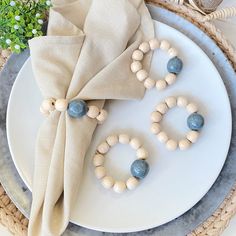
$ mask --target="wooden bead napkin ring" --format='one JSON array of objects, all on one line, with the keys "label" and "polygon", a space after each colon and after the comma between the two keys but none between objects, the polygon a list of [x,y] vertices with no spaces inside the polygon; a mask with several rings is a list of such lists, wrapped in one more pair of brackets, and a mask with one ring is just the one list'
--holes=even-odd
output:
[{"label": "wooden bead napkin ring", "polygon": [[[199,132],[204,125],[204,120],[203,116],[198,113],[198,109],[197,105],[193,103],[189,103],[187,99],[185,97],[181,96],[179,97],[170,97],[166,98],[164,102],[161,103],[156,106],[156,110],[151,114],[151,121],[152,123],[151,128],[151,132],[156,135],[158,139],[161,143],[165,143],[167,149],[173,151],[177,149],[178,148],[181,150],[185,150],[189,148],[190,148],[191,144],[197,142],[199,136]],[[191,131],[188,132],[185,138],[179,141],[174,140],[169,138],[166,133],[162,131],[160,123],[163,117],[167,112],[170,109],[176,107],[176,106],[184,108],[188,109],[187,110],[190,114],[187,120],[187,124]]]},{"label": "wooden bead napkin ring", "polygon": [[[96,154],[93,159],[93,164],[95,168],[95,176],[100,180],[104,188],[109,189],[113,189],[114,192],[119,193],[123,193],[126,189],[131,190],[135,189],[138,185],[140,181],[145,178],[149,171],[149,166],[146,160],[148,156],[147,150],[142,146],[140,141],[136,138],[131,138],[126,134],[122,134],[118,135],[114,135],[107,137],[106,141],[102,142],[97,148]],[[107,175],[106,170],[104,166],[105,160],[105,155],[109,150],[113,146],[118,143],[125,144],[129,144],[132,148],[136,150],[136,154],[137,158],[132,164],[130,170],[132,176],[125,181],[114,180],[113,177]]]},{"label": "wooden bead napkin ring", "polygon": [[63,112],[67,111],[71,118],[80,118],[86,115],[90,118],[94,119],[96,118],[99,123],[103,123],[106,120],[107,116],[107,112],[103,109],[100,110],[98,107],[94,106],[87,106],[87,104],[85,101],[78,99],[69,102],[65,99],[58,99],[50,98],[44,100],[41,105],[40,110],[41,113],[47,116],[52,112],[55,110],[60,111],[58,112]]},{"label": "wooden bead napkin ring", "polygon": [[[183,65],[183,63],[181,59],[177,57],[178,53],[178,51],[173,47],[170,44],[167,40],[163,40],[159,42],[158,39],[154,38],[148,42],[144,42],[140,44],[139,48],[133,52],[132,57],[133,61],[131,65],[131,70],[135,75],[136,73],[136,77],[139,81],[144,83],[144,87],[147,89],[152,89],[155,85],[157,89],[158,90],[162,90],[176,82],[177,75],[181,72]],[[167,68],[167,69],[169,73],[164,77],[166,78],[155,81],[154,79],[150,78],[148,73],[143,67],[142,63],[141,63],[143,59],[145,54],[147,54],[150,50],[153,51],[160,48],[162,50],[167,51],[169,55],[172,58],[168,61]]]}]

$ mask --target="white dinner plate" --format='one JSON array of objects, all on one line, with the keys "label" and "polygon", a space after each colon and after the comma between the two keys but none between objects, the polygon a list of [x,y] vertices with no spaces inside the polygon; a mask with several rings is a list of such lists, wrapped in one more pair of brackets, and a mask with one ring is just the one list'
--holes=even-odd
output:
[{"label": "white dinner plate", "polygon": [[[179,51],[184,64],[183,70],[179,76],[177,83],[160,93],[155,89],[146,92],[144,99],[140,101],[113,101],[107,102],[106,108],[109,112],[109,116],[105,124],[97,128],[85,160],[84,173],[82,183],[77,201],[73,209],[71,221],[79,225],[95,230],[111,232],[129,232],[143,230],[162,225],[180,216],[196,204],[208,191],[218,176],[224,164],[230,144],[232,125],[231,109],[227,93],[219,73],[205,53],[192,41],[176,30],[162,23],[155,22],[156,35],[160,39],[168,39]],[[33,77],[30,58],[22,68],[13,87],[9,102],[7,118],[7,130],[10,149],[16,168],[27,186],[31,189],[32,181],[35,139],[39,128],[44,118],[38,113],[42,98]],[[150,170],[149,174],[136,190],[119,195],[104,189],[94,175],[92,160],[97,145],[112,133],[120,133],[126,132],[133,136],[139,137],[149,152],[149,158]],[[156,105],[170,95],[174,96],[183,95],[189,98],[189,100],[197,103],[200,109],[200,113],[205,117],[205,125],[202,131],[199,141],[186,151],[169,152],[150,132],[150,114],[154,109]],[[129,174],[129,168],[136,155],[128,146],[118,145],[107,154],[106,166],[115,178],[126,179]],[[186,123],[187,113],[184,109],[176,108],[167,113],[163,121],[163,127],[172,138],[181,138],[188,130]],[[152,60],[151,75],[155,78],[162,78],[166,73],[166,65],[169,57],[163,52],[156,51]]]}]

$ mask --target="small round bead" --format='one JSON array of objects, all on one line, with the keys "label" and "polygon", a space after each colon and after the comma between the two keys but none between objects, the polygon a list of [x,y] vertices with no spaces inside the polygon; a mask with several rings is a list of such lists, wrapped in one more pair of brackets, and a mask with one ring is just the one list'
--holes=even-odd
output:
[{"label": "small round bead", "polygon": [[46,115],[46,117],[50,115],[50,112],[43,109],[41,105],[40,110],[40,111],[45,117]]},{"label": "small round bead", "polygon": [[158,80],[156,83],[156,87],[158,91],[159,89],[159,91],[165,89],[167,86],[167,82],[164,80]]},{"label": "small round bead", "polygon": [[162,131],[163,132],[160,132],[157,136],[158,140],[162,143],[166,143],[168,141],[168,137],[166,133]]},{"label": "small round bead", "polygon": [[96,154],[93,159],[93,163],[95,167],[96,167],[100,166],[104,164],[105,158],[104,156],[100,154]]},{"label": "small round bead", "polygon": [[189,140],[185,139],[179,141],[179,146],[180,150],[188,150],[186,149],[190,148],[191,144]]},{"label": "small round bead", "polygon": [[175,107],[177,104],[177,99],[174,97],[169,97],[165,99],[165,101],[168,107],[171,108]]},{"label": "small round bead", "polygon": [[75,99],[77,100],[74,100],[69,103],[68,110],[67,110],[69,115],[73,118],[80,118],[85,115],[86,115],[86,114],[88,110],[87,103],[84,101],[79,99]]},{"label": "small round bead", "polygon": [[199,132],[195,131],[191,131],[186,135],[188,136],[186,136],[188,140],[192,143],[196,143],[199,137]]},{"label": "small round bead", "polygon": [[135,50],[132,55],[132,59],[137,61],[141,61],[142,60],[144,56],[143,52],[139,50]]},{"label": "small round bead", "polygon": [[134,61],[131,65],[131,70],[133,73],[137,73],[138,71],[142,69],[142,64],[138,61]]},{"label": "small round bead", "polygon": [[132,163],[131,168],[131,175],[132,173],[133,177],[135,177],[139,179],[144,179],[147,175],[149,171],[149,167],[148,163],[144,160],[136,160]]},{"label": "small round bead", "polygon": [[105,189],[111,189],[113,187],[114,183],[114,179],[110,176],[105,176],[102,180],[102,184]]},{"label": "small round bead", "polygon": [[162,114],[159,112],[152,112],[151,117],[151,121],[156,122],[160,122],[162,119]]},{"label": "small round bead", "polygon": [[126,182],[127,189],[132,190],[134,190],[139,184],[139,180],[138,179],[134,177],[130,177]]},{"label": "small round bead", "polygon": [[186,107],[188,104],[188,100],[184,97],[178,97],[177,100],[177,105],[180,107]]},{"label": "small round bead", "polygon": [[132,138],[130,141],[130,146],[134,149],[136,150],[140,148],[141,144],[140,140],[136,138]]},{"label": "small round bead", "polygon": [[147,159],[148,155],[148,153],[146,149],[142,147],[138,149],[136,153],[137,157],[139,158],[137,159]]},{"label": "small round bead", "polygon": [[151,131],[153,134],[157,134],[160,133],[161,129],[161,127],[159,123],[152,123],[151,127]]},{"label": "small round bead", "polygon": [[161,103],[156,106],[156,111],[160,112],[161,114],[165,114],[169,109],[166,103]]},{"label": "small round bead", "polygon": [[130,141],[130,137],[126,134],[120,134],[119,137],[119,142],[122,144],[128,144]]},{"label": "small round bead", "polygon": [[124,182],[120,181],[116,181],[114,184],[113,189],[116,193],[123,193],[126,189],[126,184]]},{"label": "small round bead", "polygon": [[68,101],[65,99],[57,99],[55,103],[55,109],[58,111],[63,112],[67,110],[68,106]]},{"label": "small round bead", "polygon": [[118,136],[114,135],[107,137],[106,142],[110,145],[108,146],[113,146],[118,143],[119,139],[118,141]]},{"label": "small round bead", "polygon": [[149,43],[151,50],[154,50],[159,48],[160,46],[160,42],[155,38],[151,40],[150,39]]},{"label": "small round bead", "polygon": [[173,57],[173,58],[169,60],[167,65],[167,69],[169,73],[179,74],[181,71],[183,67],[183,63],[182,60],[177,57]]},{"label": "small round bead", "polygon": [[156,81],[150,78],[147,78],[144,82],[144,87],[147,89],[152,89],[155,85]]},{"label": "small round bead", "polygon": [[96,106],[89,106],[87,114],[87,116],[93,119],[97,117],[98,116],[100,111],[98,107]]},{"label": "small round bead", "polygon": [[168,54],[172,57],[176,57],[178,55],[178,51],[174,48],[170,48],[168,51]]},{"label": "small round bead", "polygon": [[160,49],[167,51],[170,49],[170,43],[166,40],[162,40],[160,45]]},{"label": "small round bead", "polygon": [[42,104],[42,106],[41,106],[43,110],[47,111],[51,111],[55,110],[55,100],[52,98],[48,98],[50,99],[45,99]]},{"label": "small round bead", "polygon": [[109,148],[109,146],[107,142],[104,142],[100,144],[97,149],[99,152],[99,153],[104,154],[108,152]]},{"label": "small round bead", "polygon": [[106,174],[106,170],[105,167],[101,166],[97,167],[95,169],[95,175],[98,179],[102,179]]},{"label": "small round bead", "polygon": [[100,122],[98,123],[103,123],[107,118],[108,114],[106,110],[102,109],[100,112],[100,114],[95,118]]},{"label": "small round bead", "polygon": [[168,140],[166,144],[166,148],[171,151],[173,151],[177,149],[178,145],[178,143],[174,140],[170,140],[172,139]]},{"label": "small round bead", "polygon": [[146,70],[141,70],[137,72],[136,75],[137,79],[140,81],[141,81],[145,80],[148,76],[148,74]]},{"label": "small round bead", "polygon": [[144,53],[148,53],[150,51],[150,47],[149,43],[145,42],[144,42],[139,46],[139,50],[140,50]]},{"label": "small round bead", "polygon": [[188,126],[191,130],[198,131],[204,126],[204,120],[203,116],[197,113],[194,113],[192,114],[188,117],[187,122]]},{"label": "small round bead", "polygon": [[175,74],[171,73],[168,73],[165,78],[165,82],[166,81],[168,85],[173,85],[171,84],[175,83],[176,79],[177,78]]},{"label": "small round bead", "polygon": [[194,113],[198,111],[198,109],[197,105],[193,103],[189,103],[186,108],[187,110],[190,114]]}]

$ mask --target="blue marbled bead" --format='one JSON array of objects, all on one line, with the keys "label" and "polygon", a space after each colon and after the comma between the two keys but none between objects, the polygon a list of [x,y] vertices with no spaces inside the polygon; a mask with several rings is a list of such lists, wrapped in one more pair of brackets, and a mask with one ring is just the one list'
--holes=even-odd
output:
[{"label": "blue marbled bead", "polygon": [[135,177],[139,179],[142,179],[146,177],[149,171],[149,164],[144,160],[136,160],[132,163],[131,168],[131,174]]},{"label": "blue marbled bead", "polygon": [[197,113],[194,113],[192,114],[188,117],[187,122],[188,126],[191,130],[198,131],[204,126],[204,120],[203,116]]},{"label": "blue marbled bead", "polygon": [[167,69],[169,73],[179,74],[181,71],[183,67],[183,63],[181,59],[177,57],[175,57],[171,58],[168,62],[167,67]]},{"label": "blue marbled bead", "polygon": [[67,110],[69,115],[74,118],[79,118],[87,114],[88,108],[86,102],[82,100],[78,99],[76,100],[74,100],[69,103],[68,110]]}]

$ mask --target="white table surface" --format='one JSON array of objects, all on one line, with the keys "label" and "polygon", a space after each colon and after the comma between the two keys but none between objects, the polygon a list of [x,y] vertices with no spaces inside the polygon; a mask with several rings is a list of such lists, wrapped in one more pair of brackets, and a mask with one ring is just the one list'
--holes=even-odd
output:
[{"label": "white table surface", "polygon": [[[225,35],[234,45],[236,48],[236,17],[232,18],[231,18],[224,21],[218,21],[214,23],[218,26],[218,27]],[[226,229],[222,235],[223,236],[235,236],[236,234],[236,215],[231,221],[227,229]],[[10,236],[12,235],[4,226],[0,225],[0,235],[3,236]],[[231,6],[236,6],[236,1],[228,0],[224,0],[222,7]]]}]

